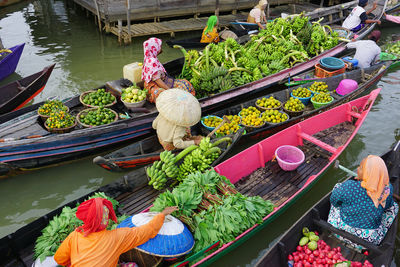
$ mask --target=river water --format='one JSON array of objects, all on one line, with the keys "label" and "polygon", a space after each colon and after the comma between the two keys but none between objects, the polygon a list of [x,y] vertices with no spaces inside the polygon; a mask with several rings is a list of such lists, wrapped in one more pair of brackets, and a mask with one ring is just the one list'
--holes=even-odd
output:
[{"label": "river water", "polygon": [[[25,48],[16,72],[0,84],[4,84],[36,72],[48,65],[56,62],[56,66],[43,92],[33,102],[46,99],[51,96],[57,96],[61,99],[101,85],[106,81],[122,77],[122,67],[126,64],[137,61],[141,61],[143,57],[142,44],[145,38],[133,39],[133,46],[120,47],[116,37],[99,33],[92,16],[88,17],[81,9],[67,6],[72,2],[48,0],[39,0],[17,4],[0,10],[0,36],[6,48],[25,42]],[[14,231],[37,218],[60,206],[118,178],[121,174],[108,172],[92,164],[92,158],[87,158],[65,165],[46,168],[10,178],[0,180],[0,201],[1,205],[0,224],[0,238]],[[354,170],[362,159],[369,154],[382,154],[400,138],[400,110],[398,106],[400,99],[399,83],[400,69],[395,69],[386,74],[373,88],[382,87],[381,93],[361,129],[349,146],[339,157],[341,164]],[[251,266],[263,252],[309,208],[331,189],[331,187],[345,174],[338,170],[330,169],[314,187],[303,198],[290,208],[276,221],[227,256],[214,264],[220,266]],[[164,53],[159,57],[162,62],[181,56],[180,52],[163,45]],[[395,33],[397,29],[384,29],[385,36]],[[400,246],[397,246],[396,260],[399,265]],[[163,39],[170,38],[166,34]]]}]

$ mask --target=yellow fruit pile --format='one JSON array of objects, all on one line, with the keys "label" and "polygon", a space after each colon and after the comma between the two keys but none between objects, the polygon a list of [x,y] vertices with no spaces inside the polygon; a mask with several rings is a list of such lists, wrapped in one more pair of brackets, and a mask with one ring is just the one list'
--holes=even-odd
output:
[{"label": "yellow fruit pile", "polygon": [[244,118],[245,117],[252,115],[257,116],[259,116],[261,112],[255,107],[254,106],[250,106],[247,108],[243,108],[239,113],[240,117]]},{"label": "yellow fruit pile", "polygon": [[302,98],[306,98],[311,96],[311,91],[306,88],[300,87],[292,91],[293,96]]},{"label": "yellow fruit pile", "polygon": [[328,91],[328,85],[324,82],[315,82],[310,86],[310,90],[316,93],[327,93]]},{"label": "yellow fruit pile", "polygon": [[259,114],[254,114],[244,117],[242,117],[241,121],[242,125],[249,126],[254,126],[256,127],[261,126],[265,123],[261,117],[260,118]]},{"label": "yellow fruit pile", "polygon": [[236,121],[231,121],[231,123],[226,123],[217,130],[216,133],[219,135],[226,135],[234,133],[236,133],[240,127]]},{"label": "yellow fruit pile", "polygon": [[207,118],[205,118],[204,117],[203,122],[206,126],[210,127],[214,127],[213,128],[219,125],[222,121],[222,119],[217,117],[211,116]]},{"label": "yellow fruit pile", "polygon": [[276,99],[272,96],[271,96],[268,98],[264,97],[260,99],[257,99],[256,104],[261,107],[268,108],[266,109],[271,109],[280,107],[281,103],[280,101]]},{"label": "yellow fruit pile", "polygon": [[261,117],[265,122],[272,123],[280,123],[285,121],[288,120],[288,115],[277,110],[268,110],[263,113],[262,113]]},{"label": "yellow fruit pile", "polygon": [[332,98],[329,93],[318,93],[320,94],[316,94],[312,99],[313,102],[320,103],[327,103],[331,101],[332,99]]},{"label": "yellow fruit pile", "polygon": [[305,107],[303,103],[298,99],[296,98],[290,97],[290,99],[285,103],[284,107],[286,110],[293,111],[302,111]]}]

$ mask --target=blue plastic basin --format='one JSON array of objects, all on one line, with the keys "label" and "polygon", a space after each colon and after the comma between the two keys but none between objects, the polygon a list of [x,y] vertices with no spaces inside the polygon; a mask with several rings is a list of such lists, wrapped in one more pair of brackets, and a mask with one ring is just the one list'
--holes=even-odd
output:
[{"label": "blue plastic basin", "polygon": [[336,70],[341,69],[345,67],[345,65],[344,61],[338,58],[334,57],[325,57],[320,60],[320,65],[324,68],[328,70]]}]

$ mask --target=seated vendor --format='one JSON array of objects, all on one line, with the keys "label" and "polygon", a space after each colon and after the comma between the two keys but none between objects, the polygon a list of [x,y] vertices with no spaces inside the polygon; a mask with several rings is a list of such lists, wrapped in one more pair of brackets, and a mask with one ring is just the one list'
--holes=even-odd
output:
[{"label": "seated vendor", "polygon": [[187,92],[177,89],[170,89],[160,94],[156,104],[159,114],[153,122],[152,127],[156,130],[159,141],[165,150],[184,149],[192,145],[198,145],[203,137],[201,136],[191,136],[190,127],[198,123],[201,117],[201,109],[200,104],[197,99]]},{"label": "seated vendor", "polygon": [[176,79],[168,76],[166,71],[163,66],[160,62],[157,57],[162,51],[162,41],[157,38],[151,38],[143,43],[144,53],[144,60],[142,68],[142,77],[141,77],[144,82],[144,88],[148,90],[148,98],[149,102],[155,103],[158,96],[162,91],[172,88],[178,88],[187,91],[193,95],[195,95],[195,91],[192,85],[189,81],[182,79]]},{"label": "seated vendor", "polygon": [[259,2],[250,12],[247,19],[247,22],[252,23],[256,23],[259,27],[260,29],[264,29],[264,25],[263,27],[262,23],[267,23],[266,16],[264,11],[268,3],[267,0],[260,0]]},{"label": "seated vendor", "polygon": [[342,27],[352,31],[357,32],[362,29],[365,25],[365,24],[376,23],[381,24],[380,20],[374,20],[368,19],[368,14],[375,10],[377,6],[376,2],[374,3],[372,8],[366,12],[364,8],[368,5],[368,0],[359,0],[359,2],[358,6],[356,6],[345,20],[342,25]]},{"label": "seated vendor", "polygon": [[377,245],[382,241],[396,216],[398,211],[398,206],[393,200],[393,188],[389,181],[388,171],[384,161],[378,156],[370,155],[363,159],[358,169],[358,174],[355,180],[354,179],[348,180],[342,183],[336,184],[330,198],[331,204],[331,208],[328,220],[330,224],[337,228],[353,234],[360,238]]},{"label": "seated vendor", "polygon": [[356,51],[354,57],[358,62],[358,67],[363,68],[367,68],[376,63],[380,60],[381,48],[377,44],[381,35],[381,31],[375,30],[370,34],[368,36],[368,40],[352,41],[345,46],[350,49],[354,48]]},{"label": "seated vendor", "polygon": [[207,22],[207,24],[203,31],[202,36],[200,42],[203,43],[212,43],[210,42],[218,43],[220,40],[219,35],[217,31],[218,24],[218,20],[217,16],[213,15],[214,16],[210,16]]},{"label": "seated vendor", "polygon": [[117,266],[120,255],[146,242],[157,235],[163,224],[165,216],[170,214],[176,210],[176,207],[167,207],[161,213],[157,215],[148,223],[139,227],[131,228],[120,228],[112,230],[105,230],[110,219],[117,223],[117,219],[111,202],[102,198],[93,198],[82,203],[78,208],[76,213],[76,217],[84,222],[84,224],[71,233],[62,243],[56,252],[54,256],[55,261],[60,265],[74,267],[113,266]]}]

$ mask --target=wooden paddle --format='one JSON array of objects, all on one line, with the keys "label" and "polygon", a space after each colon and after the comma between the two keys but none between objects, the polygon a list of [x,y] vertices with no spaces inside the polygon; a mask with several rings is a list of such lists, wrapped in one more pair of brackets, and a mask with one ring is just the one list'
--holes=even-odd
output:
[{"label": "wooden paddle", "polygon": [[212,131],[206,136],[209,137],[210,137],[219,129],[226,123],[231,123],[231,122],[227,117],[225,114],[223,117],[223,119],[220,124],[216,127],[215,127],[213,131]]},{"label": "wooden paddle", "polygon": [[[336,160],[334,166],[336,168],[338,168],[344,171],[348,174],[352,176],[357,177],[357,173],[356,173],[353,171],[341,165],[340,165],[338,160]],[[398,203],[400,200],[400,196],[398,195],[393,193],[393,197]]]}]

